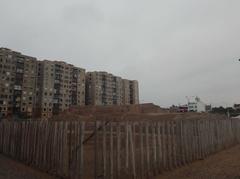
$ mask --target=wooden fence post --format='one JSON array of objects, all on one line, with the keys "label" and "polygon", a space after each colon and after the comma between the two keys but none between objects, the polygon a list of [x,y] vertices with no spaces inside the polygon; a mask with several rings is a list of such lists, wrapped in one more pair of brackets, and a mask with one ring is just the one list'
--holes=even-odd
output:
[{"label": "wooden fence post", "polygon": [[150,146],[149,141],[149,126],[147,121],[146,124],[145,128],[146,130],[145,129],[146,135],[145,133],[146,143],[146,156],[147,162],[146,160],[147,167],[147,171],[146,174],[147,172],[147,177],[151,176],[150,175],[149,171],[150,173],[150,157],[149,144]]},{"label": "wooden fence post", "polygon": [[114,175],[113,177],[113,164],[114,166],[113,161],[114,161],[113,156],[114,158],[113,153],[113,122],[110,122],[110,179],[113,179]]},{"label": "wooden fence post", "polygon": [[107,175],[107,166],[106,161],[107,163],[106,154],[107,156],[106,145],[106,129],[105,122],[102,123],[103,128],[102,133],[102,138],[103,142],[102,143],[102,149],[103,155],[102,153],[103,159],[103,178],[106,179]]},{"label": "wooden fence post", "polygon": [[161,132],[161,126],[162,128],[161,123],[162,122],[157,122],[157,139],[158,147],[157,151],[158,155],[157,161],[158,159],[158,172],[160,173],[162,172],[163,160],[162,162],[163,158],[162,147]]},{"label": "wooden fence post", "polygon": [[83,161],[84,162],[83,158],[84,156],[83,145],[84,137],[85,123],[86,122],[81,122],[81,126],[80,131],[81,129],[80,134],[80,168],[79,166],[80,174],[80,179],[84,178],[83,177],[84,165]]},{"label": "wooden fence post", "polygon": [[94,144],[95,148],[94,155],[95,153],[94,166],[94,175],[95,179],[98,179],[98,163],[99,157],[98,155],[99,147],[98,143],[99,145],[99,131],[98,133],[99,127],[99,123],[96,119],[95,124],[95,135]]},{"label": "wooden fence post", "polygon": [[151,126],[152,130],[152,144],[153,162],[152,160],[153,166],[152,164],[153,170],[153,174],[156,175],[157,173],[157,151],[156,144],[157,146],[156,141],[156,123],[152,122]]},{"label": "wooden fence post", "polygon": [[119,179],[121,175],[121,156],[120,158],[121,154],[121,124],[122,123],[118,122],[117,127],[117,179]]},{"label": "wooden fence post", "polygon": [[163,158],[162,156],[163,162],[163,169],[166,170],[167,168],[167,149],[166,145],[167,147],[166,139],[167,141],[166,132],[166,121],[161,121],[162,130],[161,132],[162,148],[162,154]]},{"label": "wooden fence post", "polygon": [[131,153],[131,159],[132,163],[131,161],[132,167],[132,173],[131,171],[133,179],[136,179],[137,178],[136,175],[135,157],[134,144],[133,137],[134,139],[134,132],[132,131],[133,123],[132,123],[128,125],[129,134],[129,138]]},{"label": "wooden fence post", "polygon": [[172,149],[173,153],[173,167],[176,168],[178,167],[178,163],[177,158],[178,160],[177,155],[177,136],[176,138],[177,134],[177,126],[175,121],[173,121],[175,120],[171,121],[172,127],[172,142],[173,148],[172,146],[173,150]]},{"label": "wooden fence post", "polygon": [[145,160],[145,156],[144,145],[144,137],[145,133],[144,128],[145,127],[144,124],[146,123],[141,122],[140,125],[140,151],[141,155],[140,153],[141,161],[141,178],[144,179],[146,173],[145,162],[146,164]]}]

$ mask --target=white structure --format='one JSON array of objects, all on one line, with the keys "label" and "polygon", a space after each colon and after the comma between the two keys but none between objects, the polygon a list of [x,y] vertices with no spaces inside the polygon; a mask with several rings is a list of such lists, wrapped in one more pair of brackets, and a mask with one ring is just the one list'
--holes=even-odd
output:
[{"label": "white structure", "polygon": [[192,102],[188,101],[188,111],[191,112],[206,112],[206,105],[201,101],[199,97],[196,97],[194,102]]}]

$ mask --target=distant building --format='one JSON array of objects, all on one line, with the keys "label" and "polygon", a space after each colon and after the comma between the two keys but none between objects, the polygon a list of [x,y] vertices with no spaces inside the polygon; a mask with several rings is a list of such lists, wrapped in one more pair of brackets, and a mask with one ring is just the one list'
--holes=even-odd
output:
[{"label": "distant building", "polygon": [[19,115],[25,117],[32,117],[34,113],[34,108],[36,104],[36,85],[37,63],[37,59],[33,57],[27,56],[15,51],[5,48],[0,48],[0,110],[1,116],[15,115]]},{"label": "distant building", "polygon": [[86,104],[89,105],[113,105],[134,104],[139,104],[139,95],[138,82],[134,80],[132,81],[133,80],[122,79],[121,77],[115,76],[109,73],[105,72],[98,72],[94,71],[96,72],[87,72],[86,77]]},{"label": "distant building", "polygon": [[50,61],[46,60],[42,61],[38,61],[35,57],[31,57],[6,48],[0,48],[0,116],[3,117],[15,115],[24,118],[39,117],[48,118],[74,105],[85,105],[85,69],[79,68],[61,61]]},{"label": "distant building", "polygon": [[139,90],[138,81],[134,80],[130,80],[125,79],[121,80],[123,81],[122,87],[119,88],[122,88],[122,97],[123,99],[122,104],[139,104]]},{"label": "distant building", "polygon": [[233,106],[235,110],[240,110],[240,104],[234,104],[234,106]]},{"label": "distant building", "polygon": [[178,112],[182,112],[180,113],[184,112],[188,112],[188,106],[186,105],[182,105],[178,107]]},{"label": "distant building", "polygon": [[191,101],[191,103],[189,100],[188,105],[188,111],[191,112],[206,112],[206,105],[201,101],[199,97],[197,97],[196,96],[195,101]]},{"label": "distant building", "polygon": [[44,118],[49,118],[56,114],[68,109],[73,106],[94,105],[112,105],[135,104],[139,104],[139,92],[138,81],[124,79],[106,72],[89,72],[86,74],[85,69],[60,61],[51,61],[47,60],[39,61],[35,57],[31,57],[6,48],[0,48],[0,118],[14,115],[25,118],[39,117]]},{"label": "distant building", "polygon": [[61,61],[51,61],[45,60],[38,62],[38,80],[37,93],[38,101],[39,105],[37,106],[38,110],[38,115],[44,118],[50,118],[53,114],[58,114],[72,106],[80,106],[85,105],[85,69],[79,68]]},{"label": "distant building", "polygon": [[210,105],[206,105],[206,112],[211,112],[212,110],[212,106]]}]

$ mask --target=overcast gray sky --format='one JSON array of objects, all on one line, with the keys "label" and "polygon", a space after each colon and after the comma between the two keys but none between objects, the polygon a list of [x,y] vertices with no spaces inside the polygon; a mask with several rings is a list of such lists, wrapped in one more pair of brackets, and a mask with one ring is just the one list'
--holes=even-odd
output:
[{"label": "overcast gray sky", "polygon": [[231,105],[235,103],[240,103],[240,64],[237,60],[240,56],[240,0],[117,0],[0,0],[0,46],[6,47],[20,51],[25,54],[35,56],[42,59],[64,60],[77,66],[85,68],[89,71],[96,70],[104,70],[123,77],[138,80],[140,84],[140,94],[141,102],[153,102],[162,106],[187,103],[185,96],[198,95],[204,102],[216,105]]}]

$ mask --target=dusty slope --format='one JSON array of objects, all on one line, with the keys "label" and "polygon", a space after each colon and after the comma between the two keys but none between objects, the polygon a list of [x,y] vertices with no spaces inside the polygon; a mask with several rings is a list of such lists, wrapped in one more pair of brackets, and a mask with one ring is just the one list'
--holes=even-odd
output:
[{"label": "dusty slope", "polygon": [[202,161],[198,161],[188,166],[174,170],[175,171],[165,173],[162,175],[155,178],[153,179],[240,179],[240,145],[239,145],[231,149],[227,150],[226,150],[212,156],[207,159]]},{"label": "dusty slope", "polygon": [[[219,153],[212,156],[207,159],[202,161],[198,161],[188,166],[181,168],[175,170],[170,172],[164,173],[164,174],[153,179],[240,179],[240,145],[233,148]],[[39,171],[26,166],[25,165],[10,159],[1,155],[0,156],[0,179],[56,179],[56,178],[47,174],[42,173]]]},{"label": "dusty slope", "polygon": [[55,179],[57,178],[48,175],[39,171],[26,166],[18,162],[12,160],[2,155],[0,155],[0,179]]}]

